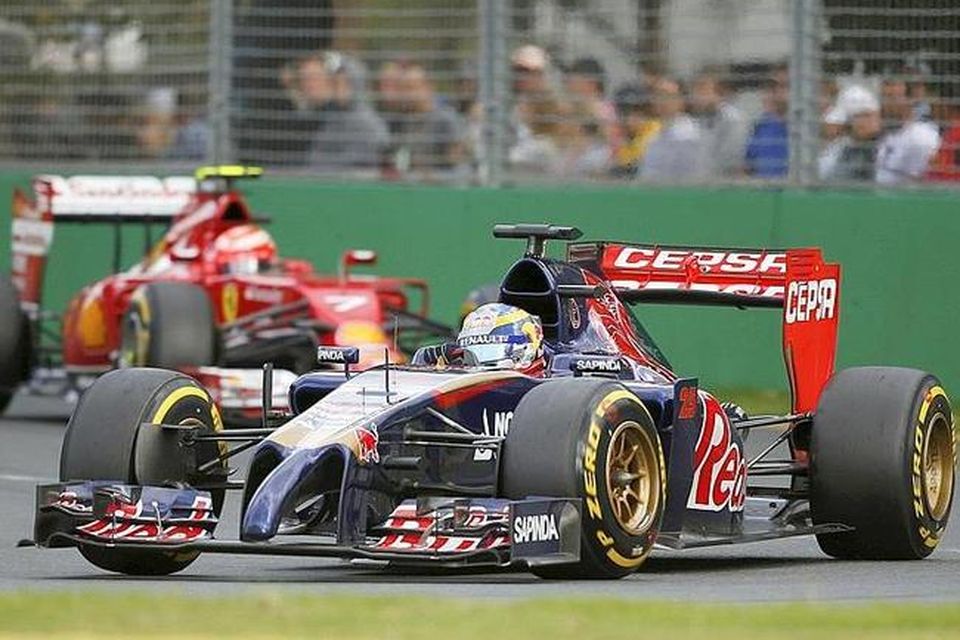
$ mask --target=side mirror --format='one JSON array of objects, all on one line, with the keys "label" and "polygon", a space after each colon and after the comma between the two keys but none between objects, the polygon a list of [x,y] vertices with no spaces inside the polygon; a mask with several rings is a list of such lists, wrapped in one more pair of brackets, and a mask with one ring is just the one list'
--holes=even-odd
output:
[{"label": "side mirror", "polygon": [[376,264],[378,255],[374,250],[360,249],[351,249],[344,252],[341,257],[339,273],[341,280],[346,280],[349,275],[350,268],[357,265],[371,265]]},{"label": "side mirror", "polygon": [[350,364],[356,365],[360,360],[360,349],[357,347],[342,347],[328,346],[320,345],[317,350],[317,363],[322,364],[335,365],[342,364],[345,377],[350,379]]},{"label": "side mirror", "polygon": [[359,361],[360,352],[358,347],[342,347],[321,345],[317,349],[317,362],[321,364],[357,364]]}]

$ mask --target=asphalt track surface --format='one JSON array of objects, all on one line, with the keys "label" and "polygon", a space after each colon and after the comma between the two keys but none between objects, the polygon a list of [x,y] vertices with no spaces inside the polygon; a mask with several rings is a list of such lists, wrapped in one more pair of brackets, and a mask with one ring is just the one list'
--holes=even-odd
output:
[{"label": "asphalt track surface", "polygon": [[[613,596],[631,599],[758,602],[792,600],[841,601],[857,602],[865,600],[960,601],[960,509],[954,501],[954,525],[931,558],[917,562],[840,562],[823,556],[812,538],[798,538],[731,547],[679,552],[655,551],[641,571],[624,580],[600,582],[546,582],[522,572],[404,572],[325,559],[205,555],[179,575],[158,579],[133,578],[108,574],[86,563],[74,549],[48,550],[14,548],[17,541],[30,536],[35,483],[56,480],[60,444],[69,408],[56,401],[16,398],[0,425],[0,590],[92,590],[133,589],[220,595],[234,591],[259,590],[383,595],[398,594],[463,597],[512,598],[555,596]],[[222,537],[237,531],[237,506],[229,504],[218,532]]]}]

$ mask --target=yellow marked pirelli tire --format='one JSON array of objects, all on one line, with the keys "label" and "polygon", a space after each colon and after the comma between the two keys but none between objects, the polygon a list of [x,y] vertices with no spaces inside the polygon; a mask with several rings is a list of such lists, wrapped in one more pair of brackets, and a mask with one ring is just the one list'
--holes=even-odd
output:
[{"label": "yellow marked pirelli tire", "polygon": [[948,523],[955,486],[956,442],[950,401],[937,378],[923,371],[889,367],[862,367],[841,371],[830,381],[821,398],[813,424],[811,443],[811,511],[815,524],[839,523],[852,527],[852,531],[818,535],[818,544],[827,555],[845,559],[919,559],[928,556],[938,546]]},{"label": "yellow marked pirelli tire", "polygon": [[657,538],[666,500],[666,469],[658,433],[651,415],[641,401],[621,384],[605,379],[572,378],[545,382],[527,393],[516,408],[502,451],[501,468],[501,494],[516,499],[532,496],[577,497],[582,500],[581,550],[579,564],[532,566],[533,573],[545,578],[577,579],[592,578],[620,578],[632,573],[644,562]]},{"label": "yellow marked pirelli tire", "polygon": [[[194,424],[213,430],[221,430],[223,426],[217,409],[206,390],[190,377],[167,369],[131,368],[113,371],[101,376],[82,396],[69,421],[61,450],[60,465],[60,481],[81,480],[114,480],[122,483],[137,484],[145,482],[137,473],[150,474],[151,463],[170,469],[170,462],[159,458],[164,452],[137,451],[137,437],[140,424]],[[80,552],[88,561],[105,570],[134,575],[165,575],[182,570],[196,559],[197,553],[180,553],[157,551],[134,551],[114,548],[108,549],[86,545],[80,547]],[[218,450],[215,443],[202,443],[196,458],[201,462],[215,458]],[[215,511],[219,513],[223,500],[224,490],[212,491]],[[187,478],[167,478],[167,482],[185,482]]]},{"label": "yellow marked pirelli tire", "polygon": [[164,367],[199,366],[215,364],[217,355],[217,337],[212,307],[206,292],[197,285],[181,282],[154,282],[142,286],[133,293],[121,322],[120,333],[121,338],[118,360],[119,367],[153,366]]}]

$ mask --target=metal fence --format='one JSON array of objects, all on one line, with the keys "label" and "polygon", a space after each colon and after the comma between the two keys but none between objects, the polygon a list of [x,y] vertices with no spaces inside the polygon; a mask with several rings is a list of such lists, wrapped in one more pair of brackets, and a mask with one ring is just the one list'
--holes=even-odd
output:
[{"label": "metal fence", "polygon": [[173,170],[203,162],[245,162],[331,180],[364,179],[495,185],[526,182],[859,184],[904,185],[950,184],[960,180],[960,6],[952,0],[210,0],[3,0],[0,4],[0,165],[68,171]]},{"label": "metal fence", "polygon": [[207,118],[210,32],[209,7],[205,0],[183,0],[175,3],[134,0],[123,2],[70,2],[54,0],[4,0],[0,5],[0,156],[5,162],[18,165],[31,161],[53,168],[64,163],[102,163],[118,165],[131,161],[202,160],[209,154],[201,135],[193,135],[195,123]]}]

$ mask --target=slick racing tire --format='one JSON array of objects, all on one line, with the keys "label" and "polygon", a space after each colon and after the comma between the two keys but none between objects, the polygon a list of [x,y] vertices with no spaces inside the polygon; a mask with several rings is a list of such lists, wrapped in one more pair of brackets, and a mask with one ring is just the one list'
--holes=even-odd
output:
[{"label": "slick racing tire", "polygon": [[134,292],[122,321],[119,367],[146,366],[173,367],[210,365],[215,363],[217,338],[213,313],[208,296],[202,288],[189,283],[175,282],[155,282],[144,285]]},{"label": "slick racing tire", "polygon": [[18,303],[19,297],[14,284],[6,274],[0,274],[0,415],[5,410],[20,383],[27,378],[29,366],[30,336],[29,325]]},{"label": "slick racing tire", "polygon": [[[132,368],[112,371],[100,377],[82,396],[68,423],[61,451],[59,472],[61,481],[80,480],[112,480],[129,484],[139,484],[136,469],[149,469],[151,452],[156,458],[160,452],[137,451],[138,429],[142,423],[198,425],[217,431],[222,429],[221,419],[207,392],[194,380],[186,375],[161,369]],[[199,552],[148,551],[80,545],[80,553],[93,564],[105,570],[132,575],[166,575],[182,570],[198,558]],[[215,443],[203,443],[204,449],[196,452],[201,463],[217,456]],[[223,501],[223,490],[211,491],[215,511],[219,514]],[[169,461],[154,459],[153,464],[169,470]],[[170,482],[185,481],[181,478],[169,478]]]},{"label": "slick racing tire", "polygon": [[887,367],[864,367],[845,370],[834,376],[822,394],[813,423],[811,445],[811,509],[814,524],[838,523],[854,528],[850,531],[820,534],[816,537],[823,552],[840,559],[921,559],[936,549],[948,522],[954,490],[956,445],[950,403],[937,378],[925,372],[911,369]]},{"label": "slick racing tire", "polygon": [[544,382],[526,394],[517,407],[502,449],[501,472],[502,493],[506,498],[521,499],[529,496],[578,497],[582,500],[580,561],[574,564],[532,566],[531,571],[540,577],[566,579],[619,578],[632,573],[644,562],[656,539],[666,500],[665,464],[657,430],[648,410],[637,397],[620,384],[606,380],[577,378]]}]

